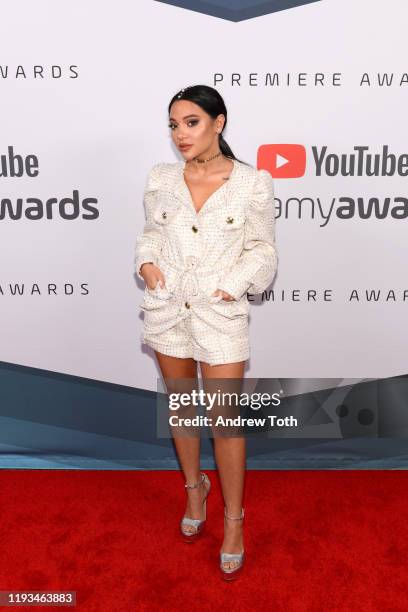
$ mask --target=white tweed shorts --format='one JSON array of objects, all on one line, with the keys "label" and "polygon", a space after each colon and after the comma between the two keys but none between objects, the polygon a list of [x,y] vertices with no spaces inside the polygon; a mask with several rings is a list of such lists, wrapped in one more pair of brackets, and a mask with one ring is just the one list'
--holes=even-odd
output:
[{"label": "white tweed shorts", "polygon": [[[248,319],[249,304],[245,298],[246,305],[240,302],[222,300],[219,296],[214,297],[200,296],[197,300],[193,296],[169,298],[167,291],[158,286],[153,290],[146,289],[144,300],[141,307],[144,312],[144,327],[141,342],[166,355],[182,358],[191,358],[212,365],[217,365],[243,361],[249,358],[250,354]],[[160,327],[156,326],[156,321],[160,321]],[[166,299],[159,299],[161,294]],[[173,322],[178,317],[177,323]]]}]

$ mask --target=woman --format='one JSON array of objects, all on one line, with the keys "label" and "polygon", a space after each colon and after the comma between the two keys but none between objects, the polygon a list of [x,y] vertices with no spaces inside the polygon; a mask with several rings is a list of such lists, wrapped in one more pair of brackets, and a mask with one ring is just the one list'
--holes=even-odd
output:
[{"label": "woman", "polygon": [[[163,377],[167,379],[197,382],[197,366],[199,362],[204,385],[219,379],[242,380],[245,364],[250,354],[248,327],[249,304],[246,293],[260,293],[267,288],[273,279],[277,268],[277,254],[274,237],[275,218],[272,176],[265,170],[258,170],[236,159],[222,135],[227,123],[227,111],[223,100],[217,90],[203,84],[181,89],[171,100],[168,109],[172,140],[184,158],[181,162],[156,164],[150,171],[144,194],[146,221],[143,233],[136,242],[136,272],[145,282],[145,293],[141,307],[144,312],[144,332],[142,341],[154,349]],[[244,564],[243,526],[244,510],[242,506],[245,468],[245,438],[241,436],[232,437],[214,436],[215,456],[224,498],[224,538],[220,551],[220,567],[222,575],[226,580],[236,578]],[[200,438],[195,436],[177,436],[173,434],[177,452],[186,479],[187,505],[180,527],[185,541],[194,542],[202,533],[206,518],[206,500],[211,486],[207,475],[200,472]]]}]

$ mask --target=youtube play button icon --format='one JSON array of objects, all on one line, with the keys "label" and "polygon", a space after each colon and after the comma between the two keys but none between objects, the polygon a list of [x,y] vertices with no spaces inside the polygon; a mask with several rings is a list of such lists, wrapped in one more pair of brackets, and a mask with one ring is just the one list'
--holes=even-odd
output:
[{"label": "youtube play button icon", "polygon": [[257,162],[257,168],[267,170],[271,174],[273,178],[295,178],[304,176],[306,168],[306,150],[303,145],[295,144],[265,144],[258,147]]}]

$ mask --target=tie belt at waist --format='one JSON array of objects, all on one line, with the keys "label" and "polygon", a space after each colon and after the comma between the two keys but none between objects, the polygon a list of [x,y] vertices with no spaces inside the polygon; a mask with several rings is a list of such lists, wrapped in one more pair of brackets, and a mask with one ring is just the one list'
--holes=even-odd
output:
[{"label": "tie belt at waist", "polygon": [[165,257],[161,254],[162,257],[170,267],[172,267],[180,273],[177,286],[174,292],[176,296],[184,297],[186,294],[190,297],[196,297],[199,301],[200,295],[199,282],[197,274],[207,277],[217,275],[223,270],[230,267],[230,263],[224,266],[202,266],[194,256],[189,256],[185,257],[185,264],[181,265]]}]

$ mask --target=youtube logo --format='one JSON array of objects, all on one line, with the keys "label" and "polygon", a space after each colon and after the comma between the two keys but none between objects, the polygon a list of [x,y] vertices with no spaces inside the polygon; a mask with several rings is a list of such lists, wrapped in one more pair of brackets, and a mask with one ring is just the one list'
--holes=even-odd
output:
[{"label": "youtube logo", "polygon": [[273,178],[295,178],[304,176],[306,168],[306,150],[303,145],[295,144],[265,144],[258,147],[257,160],[257,168],[266,170],[271,174]]}]

